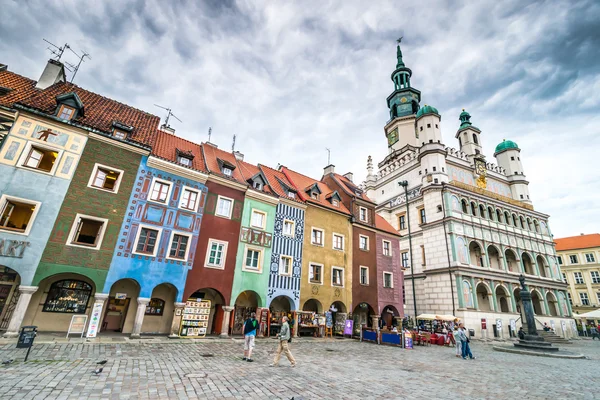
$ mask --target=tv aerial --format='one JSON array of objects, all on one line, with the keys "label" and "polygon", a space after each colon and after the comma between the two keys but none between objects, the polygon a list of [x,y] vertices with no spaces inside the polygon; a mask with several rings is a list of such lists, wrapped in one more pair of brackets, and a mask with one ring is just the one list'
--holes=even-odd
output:
[{"label": "tv aerial", "polygon": [[45,39],[42,39],[51,46],[47,47],[47,49],[52,53],[55,58],[56,61],[59,61],[63,54],[66,49],[70,49],[70,46],[66,43],[61,47],[60,47]]},{"label": "tv aerial", "polygon": [[165,121],[164,125],[168,127],[169,127],[169,121],[170,117],[172,117],[182,123],[182,122],[177,116],[172,113],[172,109],[155,104],[154,104],[155,106],[163,109],[167,111],[168,112]]},{"label": "tv aerial", "polygon": [[88,53],[84,50],[82,51],[82,55],[80,55],[73,50],[69,47],[69,50],[78,57],[79,60],[76,66],[70,63],[66,62],[64,63],[70,67],[71,68],[68,68],[73,74],[70,81],[72,83],[82,63],[83,62],[84,62],[86,57],[90,59],[91,59],[90,54]]}]

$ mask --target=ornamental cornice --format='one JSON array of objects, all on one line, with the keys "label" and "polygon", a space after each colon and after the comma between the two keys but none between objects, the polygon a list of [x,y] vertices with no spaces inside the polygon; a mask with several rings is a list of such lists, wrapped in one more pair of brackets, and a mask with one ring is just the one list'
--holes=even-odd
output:
[{"label": "ornamental cornice", "polygon": [[167,172],[172,173],[178,176],[193,180],[200,183],[204,183],[208,180],[208,175],[204,173],[197,171],[191,170],[182,166],[175,164],[153,156],[149,156],[147,164],[148,166],[154,168]]}]

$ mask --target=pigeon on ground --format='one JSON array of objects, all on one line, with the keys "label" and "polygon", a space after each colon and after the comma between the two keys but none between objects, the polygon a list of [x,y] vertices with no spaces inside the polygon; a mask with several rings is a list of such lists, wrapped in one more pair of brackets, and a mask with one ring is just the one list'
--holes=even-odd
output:
[{"label": "pigeon on ground", "polygon": [[105,365],[107,362],[107,360],[103,360],[98,362],[95,364],[101,365]]},{"label": "pigeon on ground", "polygon": [[96,368],[92,373],[96,374],[94,375],[99,375],[103,370],[103,369],[101,366],[100,368]]},{"label": "pigeon on ground", "polygon": [[3,360],[2,363],[4,365],[8,365],[12,363],[13,363],[14,359],[9,359],[7,360]]}]

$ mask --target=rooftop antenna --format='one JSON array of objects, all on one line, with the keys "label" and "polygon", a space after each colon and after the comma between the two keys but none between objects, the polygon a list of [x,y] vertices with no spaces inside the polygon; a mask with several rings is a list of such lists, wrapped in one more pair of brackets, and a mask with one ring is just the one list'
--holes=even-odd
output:
[{"label": "rooftop antenna", "polygon": [[76,55],[79,59],[79,61],[76,66],[70,63],[66,62],[65,64],[66,64],[73,69],[73,71],[72,69],[73,74],[70,81],[72,83],[81,65],[84,61],[85,57],[91,59],[90,55],[86,51],[82,51],[83,54],[81,56],[74,51],[69,47],[69,50]]},{"label": "rooftop antenna", "polygon": [[51,45],[47,48],[54,56],[56,61],[60,61],[60,59],[64,53],[65,49],[70,49],[70,46],[66,43],[61,47],[58,46],[45,39],[42,39],[46,42]]},{"label": "rooftop antenna", "polygon": [[327,165],[330,165],[330,152],[331,152],[329,148],[326,148],[327,152],[328,152]]},{"label": "rooftop antenna", "polygon": [[179,118],[172,113],[172,109],[155,104],[154,104],[155,106],[163,109],[168,111],[168,113],[165,122],[165,126],[169,127],[169,121],[170,117],[172,117],[176,119],[180,122],[182,122]]},{"label": "rooftop antenna", "polygon": [[212,128],[213,127],[209,127],[208,134],[208,140],[209,144],[211,142]]},{"label": "rooftop antenna", "polygon": [[233,137],[232,150],[233,153],[235,150],[235,146],[236,136],[234,133]]}]

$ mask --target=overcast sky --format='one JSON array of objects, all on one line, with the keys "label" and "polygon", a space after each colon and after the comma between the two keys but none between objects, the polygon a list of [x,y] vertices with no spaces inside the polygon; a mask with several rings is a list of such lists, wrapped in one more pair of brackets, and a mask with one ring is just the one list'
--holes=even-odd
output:
[{"label": "overcast sky", "polygon": [[[0,0],[0,60],[16,73],[38,79],[49,56],[43,37],[60,46],[66,42],[76,51],[87,50],[91,55],[76,76],[75,84],[164,117],[164,112],[153,103],[171,107],[183,123],[172,121],[177,134],[194,141],[206,141],[208,128],[212,126],[212,142],[230,150],[234,133],[237,137],[236,149],[244,153],[247,161],[276,167],[280,163],[319,179],[327,162],[327,147],[338,173],[354,172],[356,182],[364,180],[368,155],[378,162],[388,153],[383,128],[389,116],[385,100],[394,88],[389,76],[396,66],[395,39],[403,34],[403,60],[413,72],[411,84],[422,92],[422,103],[436,106],[442,115],[442,129],[446,145],[458,147],[455,137],[461,107],[472,113],[472,122],[481,129],[484,152],[491,163],[495,146],[504,138],[518,142],[535,209],[551,215],[550,223],[555,237],[600,232],[600,153],[600,4],[596,1],[521,1],[371,2],[377,6],[365,7],[362,1],[270,1],[110,1],[22,1]],[[74,63],[76,58],[68,52],[63,60]]]}]

